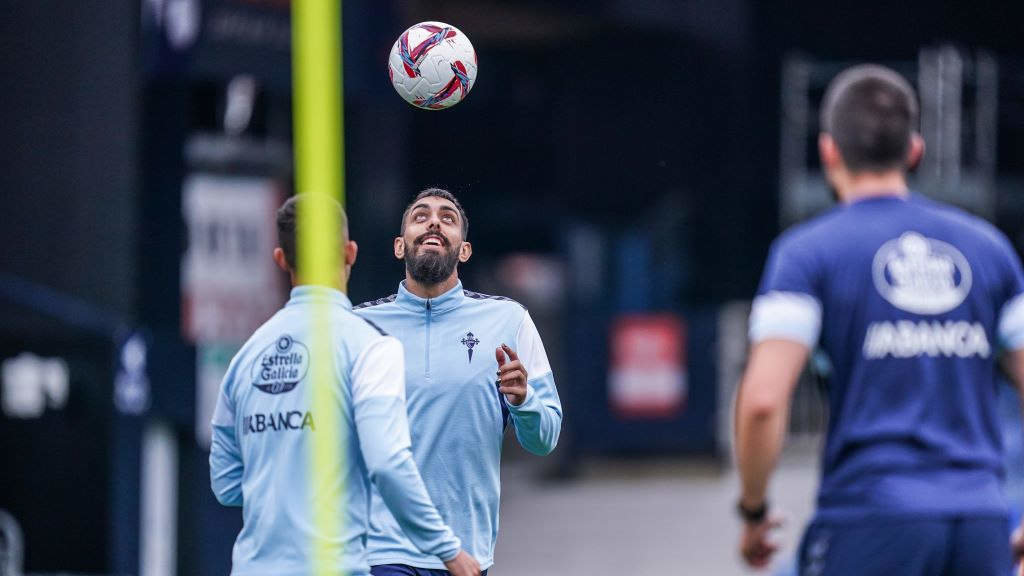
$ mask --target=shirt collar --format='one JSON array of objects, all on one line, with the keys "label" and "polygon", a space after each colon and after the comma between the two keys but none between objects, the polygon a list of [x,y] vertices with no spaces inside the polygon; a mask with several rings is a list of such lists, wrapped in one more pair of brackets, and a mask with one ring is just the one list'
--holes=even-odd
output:
[{"label": "shirt collar", "polygon": [[869,205],[890,202],[913,202],[917,200],[917,196],[911,189],[907,189],[906,194],[901,195],[895,194],[880,194],[862,197],[852,201],[847,204],[848,206]]},{"label": "shirt collar", "polygon": [[463,287],[459,280],[453,288],[438,296],[430,299],[422,298],[414,294],[407,289],[404,279],[399,286],[396,303],[406,309],[417,312],[425,312],[428,306],[432,313],[439,313],[454,309],[460,306],[465,298]]},{"label": "shirt collar", "polygon": [[287,306],[309,302],[315,299],[325,299],[330,303],[340,305],[348,310],[352,310],[352,304],[347,295],[336,289],[324,286],[308,285],[300,285],[292,288]]}]

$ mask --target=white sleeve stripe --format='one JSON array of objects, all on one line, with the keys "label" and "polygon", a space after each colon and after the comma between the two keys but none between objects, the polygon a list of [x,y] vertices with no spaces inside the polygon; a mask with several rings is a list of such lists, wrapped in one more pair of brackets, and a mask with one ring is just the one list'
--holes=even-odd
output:
[{"label": "white sleeve stripe", "polygon": [[752,343],[771,339],[793,340],[813,349],[820,335],[822,314],[821,303],[815,298],[804,293],[775,291],[756,297],[753,303],[749,326],[749,336]]},{"label": "white sleeve stripe", "polygon": [[387,336],[379,339],[367,346],[354,361],[352,373],[352,395],[354,404],[373,397],[394,397],[405,398],[405,382],[404,351],[399,341],[393,337]]},{"label": "white sleeve stripe", "polygon": [[998,327],[998,334],[1000,343],[1006,348],[1012,350],[1024,348],[1024,294],[1018,294],[1003,306],[999,316]]},{"label": "white sleeve stripe", "polygon": [[524,316],[516,335],[515,350],[528,374],[528,379],[533,380],[551,374],[552,370],[543,345],[541,338],[529,312],[525,312]]}]

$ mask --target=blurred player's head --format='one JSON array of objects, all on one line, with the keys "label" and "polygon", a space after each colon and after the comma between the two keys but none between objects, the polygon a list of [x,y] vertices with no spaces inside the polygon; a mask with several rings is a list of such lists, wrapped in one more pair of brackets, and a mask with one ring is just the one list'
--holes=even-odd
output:
[{"label": "blurred player's head", "polygon": [[347,218],[343,208],[336,200],[328,197],[300,194],[287,199],[278,210],[276,216],[278,235],[278,244],[273,253],[274,260],[281,269],[289,273],[293,285],[305,283],[298,269],[297,239],[299,235],[299,211],[316,210],[334,211],[339,219],[340,242],[338,247],[342,254],[342,265],[338,270],[337,286],[343,286],[357,257],[358,247],[354,241],[349,240]]},{"label": "blurred player's head", "polygon": [[467,240],[469,223],[464,210],[456,197],[446,190],[438,188],[428,188],[418,193],[404,211],[399,235],[394,242],[394,251],[396,258],[404,260],[408,278],[426,286],[435,286],[457,276],[457,263],[468,261],[472,253],[472,246]]},{"label": "blurred player's head", "polygon": [[915,168],[924,152],[923,141],[917,132],[918,120],[918,104],[914,89],[902,76],[888,68],[871,64],[852,67],[839,74],[829,85],[821,105],[819,150],[826,177],[842,199],[859,178],[866,176],[881,176],[902,177],[908,169]]}]

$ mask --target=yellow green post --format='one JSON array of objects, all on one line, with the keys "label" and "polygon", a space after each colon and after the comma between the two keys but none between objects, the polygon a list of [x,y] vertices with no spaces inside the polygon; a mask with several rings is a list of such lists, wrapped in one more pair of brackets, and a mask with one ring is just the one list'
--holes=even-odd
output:
[{"label": "yellow green post", "polygon": [[[340,0],[292,0],[292,49],[295,163],[297,192],[311,196],[332,197],[344,206],[344,165],[341,12]],[[336,380],[327,302],[319,302],[312,307],[310,352],[312,396],[312,412],[316,415],[309,475],[312,489],[311,514],[318,534],[330,536],[313,542],[314,573],[318,576],[337,575],[339,569],[334,560],[341,542],[345,487],[341,473],[347,443],[338,412],[327,408],[340,405],[342,397]],[[302,210],[302,206],[314,207],[322,204],[315,201],[299,204],[298,264],[304,283],[337,287],[341,262],[339,237],[340,223],[334,210]]]}]

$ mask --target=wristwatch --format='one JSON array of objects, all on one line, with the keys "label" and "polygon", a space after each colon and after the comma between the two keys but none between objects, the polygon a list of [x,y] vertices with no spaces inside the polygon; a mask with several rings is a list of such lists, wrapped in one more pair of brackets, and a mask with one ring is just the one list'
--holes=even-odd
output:
[{"label": "wristwatch", "polygon": [[736,508],[737,512],[744,522],[751,524],[759,524],[765,521],[769,507],[768,502],[764,500],[757,508],[749,508],[745,506],[741,500],[737,502]]}]

